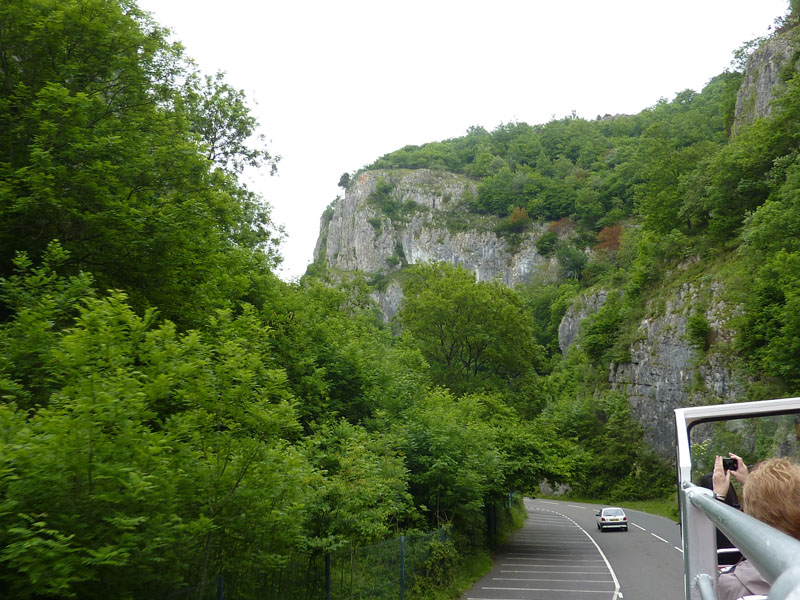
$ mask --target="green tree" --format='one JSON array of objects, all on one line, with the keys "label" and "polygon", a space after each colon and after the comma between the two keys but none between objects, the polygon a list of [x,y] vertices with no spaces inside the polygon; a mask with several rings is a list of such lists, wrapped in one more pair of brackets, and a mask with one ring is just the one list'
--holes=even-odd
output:
[{"label": "green tree", "polygon": [[584,252],[568,243],[560,243],[556,248],[555,256],[558,259],[560,271],[563,277],[567,279],[571,279],[580,280],[583,271],[589,259]]},{"label": "green tree", "polygon": [[[14,312],[0,330],[0,381],[6,382],[0,407],[0,546],[0,589],[5,597],[30,598],[45,596],[95,598],[169,594],[186,585],[197,585],[231,567],[269,570],[282,565],[302,541],[302,519],[311,469],[303,456],[292,445],[300,431],[284,372],[270,367],[266,330],[248,308],[238,318],[223,310],[211,319],[209,333],[189,332],[180,335],[170,322],[159,322],[153,310],[137,317],[120,291],[100,298],[83,291],[80,277],[61,281],[42,266],[2,282],[4,298],[15,298]],[[30,331],[47,332],[50,349],[35,349],[36,372],[45,376],[33,403],[20,374],[31,370],[8,351]],[[60,311],[66,326],[54,331],[46,320],[54,315],[52,307],[69,303],[69,310]]]},{"label": "green tree", "polygon": [[658,498],[663,497],[672,484],[672,469],[655,455],[643,440],[641,425],[633,418],[626,398],[619,393],[605,393],[598,398],[588,394],[580,393],[577,397],[565,394],[550,406],[541,417],[551,423],[561,437],[577,441],[575,451],[571,458],[573,469],[569,478],[573,493],[581,497],[606,498],[610,500]]},{"label": "green tree", "polygon": [[[234,173],[241,173],[245,166],[258,168],[268,164],[273,174],[277,171],[277,163],[280,157],[272,157],[266,149],[264,135],[255,133],[258,123],[250,113],[243,90],[237,90],[225,82],[223,74],[201,76],[195,72],[191,72],[177,99],[180,112],[186,115],[189,120],[189,131],[200,138],[206,158],[222,169]],[[251,137],[259,144],[254,147],[249,144]]]},{"label": "green tree", "polygon": [[407,524],[412,508],[412,499],[408,491],[408,474],[404,459],[399,453],[400,442],[384,434],[372,433],[342,420],[321,426],[305,443],[306,455],[322,476],[316,479],[312,488],[313,496],[307,514],[309,535],[315,544],[325,544],[329,549],[345,543],[355,546],[378,541],[390,534],[396,534],[401,527]]},{"label": "green tree", "polygon": [[313,424],[343,418],[352,423],[361,423],[379,409],[393,410],[421,392],[427,383],[426,367],[418,352],[394,343],[390,329],[383,323],[368,295],[370,291],[363,280],[357,278],[336,288],[306,277],[299,285],[275,281],[261,315],[270,328],[269,336],[277,364],[284,367],[294,394],[303,401],[298,407],[300,419],[310,432]]},{"label": "green tree", "polygon": [[0,60],[7,65],[0,90],[0,275],[9,275],[16,251],[25,251],[37,261],[51,240],[57,240],[70,252],[72,268],[93,272],[99,289],[123,288],[137,308],[158,305],[162,313],[183,324],[198,324],[215,307],[251,296],[260,276],[277,262],[269,211],[260,199],[238,183],[234,176],[245,164],[274,163],[266,151],[247,144],[256,124],[248,114],[242,95],[217,78],[203,79],[193,73],[178,44],[169,44],[166,33],[130,2],[83,0],[28,2],[13,0],[2,7],[3,37]]},{"label": "green tree", "polygon": [[469,396],[457,399],[446,390],[435,389],[407,409],[396,426],[408,460],[410,490],[421,510],[427,513],[428,522],[436,526],[453,523],[464,532],[480,531],[482,527],[484,501],[494,494],[502,493],[505,489],[502,467],[502,456],[497,443],[499,432],[487,422],[485,409],[479,396]]},{"label": "green tree", "polygon": [[535,369],[541,358],[541,348],[534,343],[532,326],[522,307],[518,294],[499,282],[476,282],[474,275],[462,268],[443,264],[416,265],[410,269],[404,288],[404,301],[397,318],[431,366],[434,381],[457,392],[510,382]]}]

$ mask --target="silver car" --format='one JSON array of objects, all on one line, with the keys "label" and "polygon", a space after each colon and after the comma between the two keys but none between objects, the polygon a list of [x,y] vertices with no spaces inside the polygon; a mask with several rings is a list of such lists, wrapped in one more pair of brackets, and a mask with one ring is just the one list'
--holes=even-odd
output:
[{"label": "silver car", "polygon": [[627,517],[622,509],[618,507],[608,507],[596,512],[596,519],[597,527],[600,531],[604,531],[609,528],[618,528],[627,531],[628,529],[628,524]]}]

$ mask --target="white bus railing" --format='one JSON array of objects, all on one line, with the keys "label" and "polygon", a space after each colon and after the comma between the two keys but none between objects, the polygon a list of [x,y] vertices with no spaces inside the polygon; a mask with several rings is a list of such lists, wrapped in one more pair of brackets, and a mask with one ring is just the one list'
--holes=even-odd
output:
[{"label": "white bus railing", "polygon": [[676,409],[679,492],[686,600],[716,600],[717,574],[717,560],[715,526],[720,529],[752,563],[772,586],[768,596],[768,600],[800,600],[800,541],[793,538],[715,499],[712,491],[691,484],[692,466],[689,434],[692,426],[705,422],[785,414],[800,413],[800,398]]}]

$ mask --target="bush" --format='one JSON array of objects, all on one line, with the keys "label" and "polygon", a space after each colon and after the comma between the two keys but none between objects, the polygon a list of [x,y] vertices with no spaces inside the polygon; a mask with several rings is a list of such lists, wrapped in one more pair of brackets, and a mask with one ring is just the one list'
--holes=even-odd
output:
[{"label": "bush", "polygon": [[617,301],[617,296],[611,296],[608,301],[589,321],[583,328],[580,344],[582,348],[591,359],[598,361],[610,349],[615,345],[621,325],[624,321],[624,316],[621,311],[621,303]]},{"label": "bush", "polygon": [[688,340],[691,346],[700,351],[707,351],[710,345],[710,341],[711,327],[704,313],[699,312],[692,315],[688,318],[686,327]]},{"label": "bush", "polygon": [[553,255],[558,241],[558,235],[552,231],[547,231],[536,239],[535,246],[539,254],[546,257]]},{"label": "bush", "polygon": [[597,243],[593,248],[598,251],[615,252],[620,249],[620,239],[622,227],[620,224],[613,225],[605,227],[596,235]]},{"label": "bush", "polygon": [[439,540],[433,540],[428,544],[427,557],[414,581],[413,587],[414,595],[420,598],[428,598],[437,590],[446,586],[452,582],[458,562],[458,553],[452,541],[448,540],[443,542]]},{"label": "bush", "polygon": [[565,279],[574,279],[580,281],[584,269],[588,261],[586,254],[579,249],[569,244],[564,243],[559,245],[556,250],[556,257],[559,262],[561,274]]}]

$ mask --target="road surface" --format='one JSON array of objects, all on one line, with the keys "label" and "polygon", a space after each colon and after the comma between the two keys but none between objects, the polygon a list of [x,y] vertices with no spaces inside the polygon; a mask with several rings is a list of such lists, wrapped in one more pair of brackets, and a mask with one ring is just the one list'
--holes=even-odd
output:
[{"label": "road surface", "polygon": [[676,522],[637,511],[626,510],[629,523],[629,531],[609,530],[602,533],[596,529],[595,512],[601,505],[537,499],[524,499],[529,516],[523,528],[518,531],[495,553],[492,571],[463,596],[461,600],[618,600],[680,600],[684,597],[682,553],[680,549],[680,529]]}]

